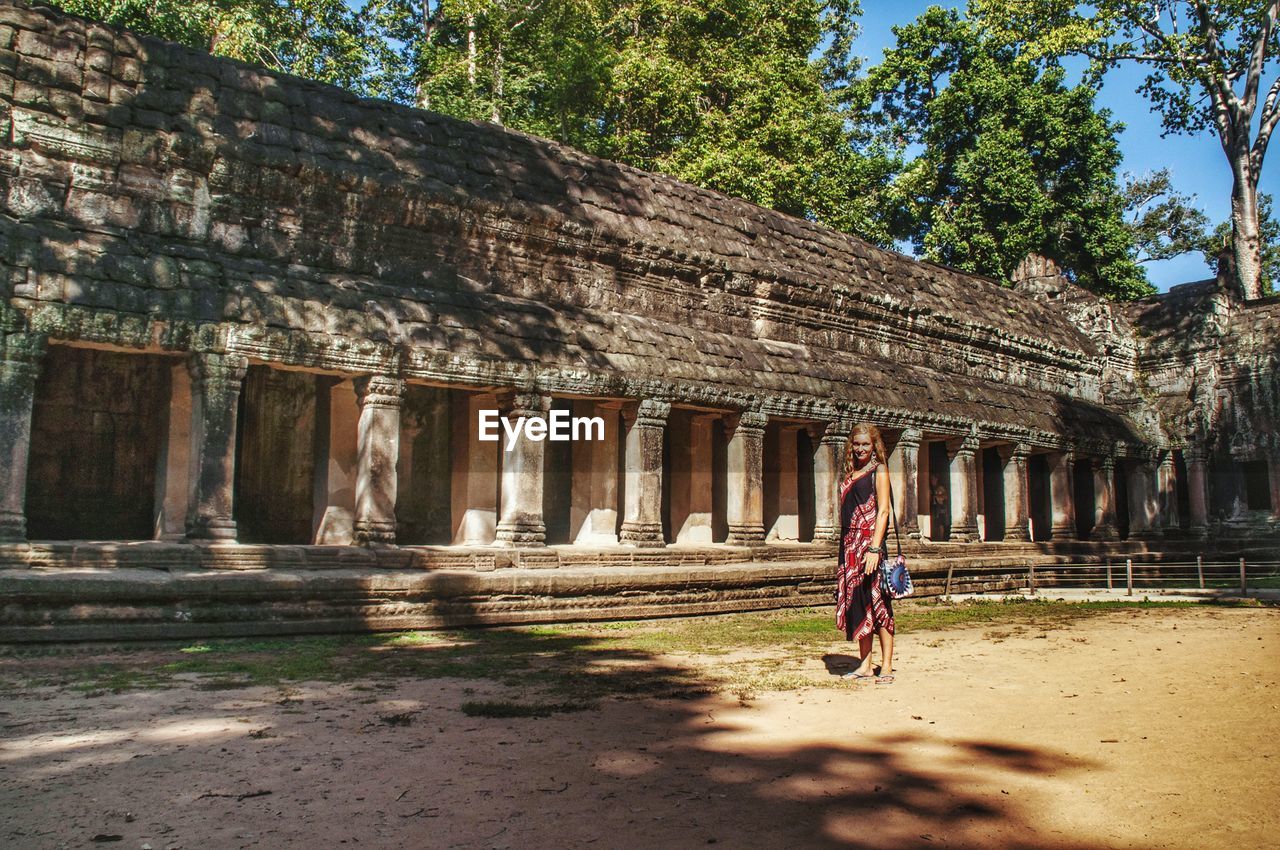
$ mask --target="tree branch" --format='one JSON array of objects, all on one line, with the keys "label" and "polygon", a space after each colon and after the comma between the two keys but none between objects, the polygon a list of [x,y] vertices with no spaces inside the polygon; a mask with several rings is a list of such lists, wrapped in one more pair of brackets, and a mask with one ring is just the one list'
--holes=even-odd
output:
[{"label": "tree branch", "polygon": [[1238,126],[1241,118],[1240,102],[1231,86],[1226,84],[1231,72],[1228,63],[1224,61],[1218,30],[1203,0],[1196,0],[1193,4],[1203,32],[1210,64],[1214,67],[1207,69],[1206,82],[1216,87],[1223,102],[1230,115],[1231,124]]},{"label": "tree branch", "polygon": [[1265,65],[1267,46],[1276,22],[1277,9],[1280,5],[1280,0],[1271,0],[1267,6],[1261,31],[1254,45],[1248,65],[1244,93],[1242,97],[1243,109],[1242,120],[1251,123],[1254,110],[1256,105],[1262,72]]}]

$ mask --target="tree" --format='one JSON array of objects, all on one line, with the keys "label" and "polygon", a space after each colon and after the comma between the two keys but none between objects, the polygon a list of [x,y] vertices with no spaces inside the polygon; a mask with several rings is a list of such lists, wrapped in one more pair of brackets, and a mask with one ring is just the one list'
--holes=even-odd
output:
[{"label": "tree", "polygon": [[571,144],[590,153],[675,177],[841,229],[861,232],[884,244],[889,238],[872,214],[876,193],[859,189],[884,185],[888,164],[870,140],[850,139],[854,123],[846,110],[848,89],[858,65],[850,56],[859,8],[855,0],[447,0],[421,6],[409,0],[378,0],[373,12],[383,32],[403,46],[398,60],[402,82],[389,87],[420,105],[460,117],[487,120]]},{"label": "tree", "polygon": [[[1260,291],[1262,295],[1274,294],[1276,284],[1280,279],[1280,223],[1273,216],[1273,197],[1266,193],[1259,193],[1259,208],[1260,276]],[[1229,220],[1219,224],[1211,234],[1205,237],[1198,246],[1210,268],[1216,271],[1221,253],[1232,245],[1232,225]]]},{"label": "tree", "polygon": [[1069,0],[973,0],[976,13],[1007,42],[1025,45],[1027,56],[1049,59],[1072,54],[1089,57],[1094,78],[1121,62],[1136,62],[1150,70],[1139,90],[1161,115],[1165,133],[1196,133],[1212,127],[1219,140],[1232,172],[1231,206],[1232,248],[1238,284],[1247,299],[1261,295],[1262,247],[1259,212],[1258,186],[1269,141],[1280,115],[1280,78],[1273,80],[1260,102],[1264,78],[1276,59],[1279,0],[1096,0],[1088,4]]},{"label": "tree", "polygon": [[1203,250],[1206,243],[1209,219],[1201,210],[1194,206],[1194,196],[1187,196],[1175,191],[1172,186],[1172,178],[1168,169],[1160,169],[1154,172],[1135,177],[1128,175],[1122,191],[1128,227],[1135,245],[1137,262],[1142,263],[1169,259],[1194,251]]},{"label": "tree", "polygon": [[62,7],[70,12],[221,55],[364,92],[367,67],[380,47],[367,33],[358,16],[340,0],[290,0],[284,3],[267,0],[197,0],[188,3],[177,0],[63,0]]},{"label": "tree", "polygon": [[1137,297],[1153,291],[1131,256],[1131,240],[1122,217],[1123,202],[1115,177],[1120,158],[1115,136],[1120,128],[1093,107],[1093,91],[1084,86],[1066,88],[1060,68],[1042,72],[1021,60],[1015,48],[993,41],[973,22],[952,11],[933,6],[911,24],[895,28],[896,44],[866,77],[861,100],[905,152],[918,151],[893,182],[899,202],[894,236],[908,239],[928,258],[1005,280],[1027,255],[1034,252],[1053,259],[1086,287],[1112,297]]}]

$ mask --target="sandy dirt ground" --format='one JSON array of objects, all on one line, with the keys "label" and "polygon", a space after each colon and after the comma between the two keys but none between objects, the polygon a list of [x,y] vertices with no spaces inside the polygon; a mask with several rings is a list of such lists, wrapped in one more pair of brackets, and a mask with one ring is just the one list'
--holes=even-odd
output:
[{"label": "sandy dirt ground", "polygon": [[[1261,847],[1280,845],[1278,738],[1280,611],[1188,608],[1170,611],[1106,614],[1050,630],[977,628],[900,635],[898,682],[766,693],[744,701],[729,693],[684,700],[611,700],[592,711],[519,719],[469,718],[458,709],[463,701],[504,696],[496,686],[447,678],[367,686],[354,683],[207,691],[188,686],[92,696],[47,687],[0,702],[0,847],[204,848],[454,847],[481,848],[658,847]],[[846,663],[847,645],[833,641],[829,656],[801,662],[816,684]]]}]

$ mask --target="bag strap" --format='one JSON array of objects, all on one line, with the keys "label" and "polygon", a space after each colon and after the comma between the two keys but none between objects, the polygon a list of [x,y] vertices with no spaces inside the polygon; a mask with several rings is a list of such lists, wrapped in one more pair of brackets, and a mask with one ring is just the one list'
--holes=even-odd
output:
[{"label": "bag strap", "polygon": [[[893,525],[895,539],[896,555],[902,557],[902,551],[900,534],[894,502],[891,477],[890,475],[889,486],[889,503]],[[885,467],[886,474],[890,474],[886,462]],[[886,549],[882,540],[882,548]]]}]

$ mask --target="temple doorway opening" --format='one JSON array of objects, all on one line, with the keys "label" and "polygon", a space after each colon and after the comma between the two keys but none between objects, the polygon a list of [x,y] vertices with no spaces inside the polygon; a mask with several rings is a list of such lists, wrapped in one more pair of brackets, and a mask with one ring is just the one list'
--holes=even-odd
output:
[{"label": "temple doorway opening", "polygon": [[143,540],[155,537],[157,480],[168,420],[169,371],[173,358],[50,344],[36,381],[32,413],[29,463],[26,484],[27,534],[33,540]]}]

